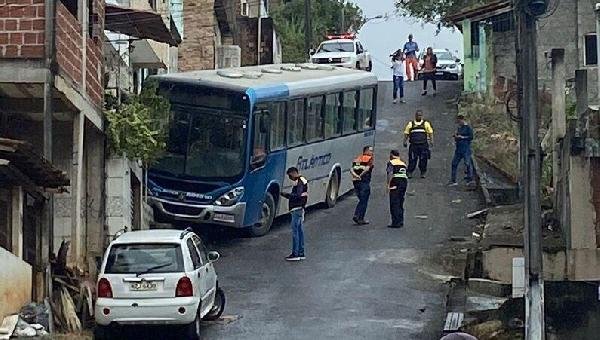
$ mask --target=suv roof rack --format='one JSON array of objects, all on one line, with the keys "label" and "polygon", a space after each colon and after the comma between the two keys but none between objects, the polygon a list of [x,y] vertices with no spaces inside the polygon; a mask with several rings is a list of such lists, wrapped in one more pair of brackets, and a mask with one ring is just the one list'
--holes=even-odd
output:
[{"label": "suv roof rack", "polygon": [[180,236],[180,239],[183,239],[188,233],[193,232],[193,229],[190,227],[188,227],[184,230],[183,230]]}]

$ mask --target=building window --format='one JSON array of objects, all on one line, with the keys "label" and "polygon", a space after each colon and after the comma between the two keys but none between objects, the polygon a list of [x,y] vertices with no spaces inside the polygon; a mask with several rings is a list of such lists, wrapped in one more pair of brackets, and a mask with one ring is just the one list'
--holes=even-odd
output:
[{"label": "building window", "polygon": [[479,58],[480,56],[480,35],[479,30],[480,32],[479,26],[480,28],[479,22],[471,22],[470,28],[471,38],[471,57],[474,58]]},{"label": "building window", "polygon": [[61,1],[68,11],[76,18],[78,17],[78,0],[61,0]]},{"label": "building window", "polygon": [[586,35],[585,36],[585,56],[584,63],[586,66],[591,65],[597,65],[598,63],[597,48],[597,39],[596,34],[588,34]]},{"label": "building window", "polygon": [[248,16],[248,0],[241,0],[240,7],[240,12],[242,16]]}]

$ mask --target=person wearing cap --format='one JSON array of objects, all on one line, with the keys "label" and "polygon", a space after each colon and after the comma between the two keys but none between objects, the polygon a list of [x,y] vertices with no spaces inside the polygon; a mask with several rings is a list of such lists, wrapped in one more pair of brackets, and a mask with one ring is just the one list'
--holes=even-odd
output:
[{"label": "person wearing cap", "polygon": [[392,228],[400,228],[404,226],[404,206],[405,195],[408,185],[408,177],[406,172],[407,168],[406,164],[400,158],[400,154],[398,150],[390,150],[390,159],[387,165],[387,186],[389,193],[390,204],[391,224],[387,227]]},{"label": "person wearing cap", "polygon": [[403,50],[405,55],[406,63],[406,71],[407,81],[412,81],[418,78],[417,76],[419,64],[417,54],[419,50],[418,44],[413,40],[413,35],[409,33],[408,40],[404,45]]},{"label": "person wearing cap", "polygon": [[472,128],[465,120],[465,115],[460,112],[457,116],[457,130],[453,137],[456,145],[452,164],[451,178],[448,186],[454,186],[458,185],[457,180],[457,168],[461,161],[464,161],[466,168],[466,178],[467,182],[471,182],[473,179],[472,157],[471,144],[474,137],[474,133]]}]

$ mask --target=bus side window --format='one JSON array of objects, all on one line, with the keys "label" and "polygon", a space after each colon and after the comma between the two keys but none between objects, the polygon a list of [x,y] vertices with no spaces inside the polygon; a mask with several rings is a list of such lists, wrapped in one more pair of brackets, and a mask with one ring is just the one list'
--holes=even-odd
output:
[{"label": "bus side window", "polygon": [[356,132],[355,121],[356,120],[355,116],[357,108],[356,106],[357,102],[356,99],[356,91],[350,91],[348,92],[344,92],[343,97],[343,133],[346,134]]},{"label": "bus side window", "polygon": [[270,127],[270,150],[279,150],[285,148],[286,130],[286,119],[285,115],[286,111],[286,102],[275,102],[270,104],[270,116],[271,120]]},{"label": "bus side window", "polygon": [[340,111],[340,94],[330,94],[326,96],[325,113],[325,138],[327,139],[333,137],[339,136],[342,131]]},{"label": "bus side window", "polygon": [[288,111],[287,134],[288,146],[295,146],[299,145],[303,143],[304,123],[304,99],[299,99],[288,102]]},{"label": "bus side window", "polygon": [[317,97],[313,97],[308,99],[307,117],[306,134],[306,140],[310,142],[315,141],[322,139],[323,135],[323,118],[322,113],[323,103],[323,99],[322,95]]},{"label": "bus side window", "polygon": [[369,130],[370,128],[374,127],[373,117],[374,105],[374,89],[370,88],[371,89],[364,89],[360,91],[360,95],[358,115],[358,125],[359,131]]},{"label": "bus side window", "polygon": [[267,153],[268,126],[268,112],[266,111],[255,110],[253,125],[253,152],[251,160],[251,165],[252,169],[256,169],[261,167],[265,165]]}]

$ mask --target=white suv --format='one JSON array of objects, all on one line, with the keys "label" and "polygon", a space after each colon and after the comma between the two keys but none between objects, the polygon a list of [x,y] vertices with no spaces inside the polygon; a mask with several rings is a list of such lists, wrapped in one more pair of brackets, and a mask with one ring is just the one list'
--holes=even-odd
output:
[{"label": "white suv", "polygon": [[327,40],[321,43],[319,47],[316,51],[311,51],[311,62],[315,64],[325,64],[329,65],[362,70],[371,71],[373,67],[373,63],[370,53],[365,49],[360,41],[352,34],[346,34],[337,36],[329,36]]},{"label": "white suv", "polygon": [[217,252],[207,252],[200,238],[189,229],[184,231],[176,230],[159,230],[137,231],[124,233],[110,244],[105,254],[98,279],[95,312],[96,327],[95,339],[111,339],[115,337],[116,327],[126,325],[181,325],[184,335],[179,338],[195,339],[199,337],[201,320],[215,320],[221,316],[225,303],[224,293],[218,286],[217,276],[213,264],[220,256]]}]

